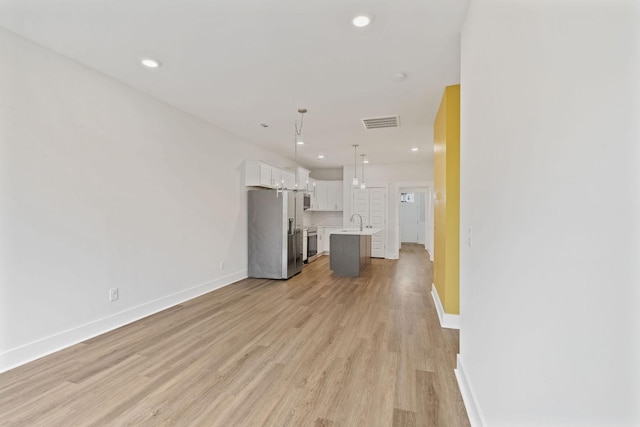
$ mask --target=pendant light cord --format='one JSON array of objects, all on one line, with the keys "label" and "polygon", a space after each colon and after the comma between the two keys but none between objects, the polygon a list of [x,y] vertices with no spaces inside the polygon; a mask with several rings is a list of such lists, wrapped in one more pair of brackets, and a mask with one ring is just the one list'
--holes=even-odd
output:
[{"label": "pendant light cord", "polygon": [[[296,133],[296,137],[301,135],[303,126],[304,113],[306,112],[306,109],[299,109],[299,111],[301,116],[300,127],[298,130],[297,121],[294,123]],[[304,112],[300,111],[303,110],[304,110]]]},{"label": "pendant light cord", "polygon": [[295,188],[297,191],[300,187],[298,180],[298,168],[297,155],[298,137],[302,134],[304,115],[308,110],[305,108],[299,108],[298,111],[300,114],[300,127],[298,128],[297,119],[294,123],[295,134],[294,137],[294,168],[295,184]]},{"label": "pendant light cord", "polygon": [[354,185],[357,185],[357,150],[358,144],[355,144],[353,145],[354,149]]}]

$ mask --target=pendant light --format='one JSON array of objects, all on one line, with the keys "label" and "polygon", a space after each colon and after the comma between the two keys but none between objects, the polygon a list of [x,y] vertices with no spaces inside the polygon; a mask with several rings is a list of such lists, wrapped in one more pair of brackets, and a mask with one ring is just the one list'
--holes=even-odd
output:
[{"label": "pendant light", "polygon": [[354,172],[353,185],[356,186],[357,186],[359,182],[357,176],[357,150],[358,144],[353,144],[354,150]]},{"label": "pendant light", "polygon": [[362,160],[362,167],[361,180],[360,189],[366,189],[364,174],[364,166],[365,154],[361,154]]}]

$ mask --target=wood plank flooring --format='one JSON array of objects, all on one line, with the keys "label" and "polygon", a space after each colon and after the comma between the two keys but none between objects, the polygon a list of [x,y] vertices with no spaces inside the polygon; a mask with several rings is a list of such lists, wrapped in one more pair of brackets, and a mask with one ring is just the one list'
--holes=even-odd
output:
[{"label": "wood plank flooring", "polygon": [[120,426],[125,425],[238,426],[469,426],[468,420],[453,372],[458,346],[458,331],[440,328],[430,294],[432,267],[422,246],[403,244],[400,260],[374,259],[362,278],[332,277],[326,256],[306,267],[302,273],[287,281],[246,279],[0,375],[0,426]]}]

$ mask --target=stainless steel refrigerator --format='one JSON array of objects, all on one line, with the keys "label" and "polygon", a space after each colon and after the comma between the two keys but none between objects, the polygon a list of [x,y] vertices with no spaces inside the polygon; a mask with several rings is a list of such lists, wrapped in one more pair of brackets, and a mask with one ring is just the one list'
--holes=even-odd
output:
[{"label": "stainless steel refrigerator", "polygon": [[303,206],[303,194],[296,192],[283,192],[278,194],[276,190],[258,189],[248,190],[248,276],[254,278],[287,279],[302,271],[303,259],[303,234],[302,230]]}]

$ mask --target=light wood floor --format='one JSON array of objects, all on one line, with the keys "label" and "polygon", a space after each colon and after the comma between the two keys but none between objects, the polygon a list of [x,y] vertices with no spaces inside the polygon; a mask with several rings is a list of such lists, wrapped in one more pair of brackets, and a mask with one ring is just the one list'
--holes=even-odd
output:
[{"label": "light wood floor", "polygon": [[431,265],[422,246],[403,245],[400,260],[375,259],[362,278],[333,278],[325,256],[305,268],[303,273],[287,281],[246,279],[0,375],[0,425],[53,426],[109,425],[296,426],[465,426],[469,424],[453,372],[458,345],[458,332],[440,328],[431,295]]}]

